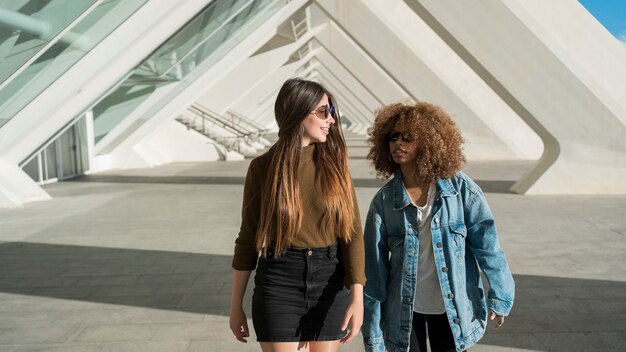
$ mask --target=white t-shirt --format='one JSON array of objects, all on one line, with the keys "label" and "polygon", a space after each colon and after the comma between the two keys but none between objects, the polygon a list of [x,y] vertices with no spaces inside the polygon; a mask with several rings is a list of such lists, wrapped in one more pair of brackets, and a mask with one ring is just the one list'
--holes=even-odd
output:
[{"label": "white t-shirt", "polygon": [[440,314],[445,313],[445,310],[435,263],[433,250],[431,220],[432,220],[432,207],[434,202],[436,191],[434,184],[429,187],[426,204],[422,207],[416,205],[417,209],[419,250],[418,251],[418,269],[414,303],[414,311],[423,314]]}]

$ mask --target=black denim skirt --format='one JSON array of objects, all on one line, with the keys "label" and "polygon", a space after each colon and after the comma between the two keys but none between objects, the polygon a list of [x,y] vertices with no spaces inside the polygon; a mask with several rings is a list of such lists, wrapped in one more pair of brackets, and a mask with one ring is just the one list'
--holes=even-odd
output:
[{"label": "black denim skirt", "polygon": [[346,336],[347,331],[342,331],[341,327],[346,309],[350,301],[350,291],[344,287],[344,271],[341,261],[341,255],[336,244],[328,247],[305,249],[287,249],[275,260],[269,250],[267,258],[260,256],[256,271],[252,307],[252,316],[254,328],[259,342],[281,342],[326,341],[338,340]]}]

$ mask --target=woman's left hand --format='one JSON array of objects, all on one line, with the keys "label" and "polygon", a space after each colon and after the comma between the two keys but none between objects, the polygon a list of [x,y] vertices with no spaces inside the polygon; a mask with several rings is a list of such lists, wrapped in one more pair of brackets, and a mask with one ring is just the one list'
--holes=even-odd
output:
[{"label": "woman's left hand", "polygon": [[505,318],[503,315],[498,315],[495,313],[494,312],[490,312],[489,314],[489,318],[490,320],[494,320],[497,316],[496,326],[495,328],[497,329],[501,327],[503,325]]},{"label": "woman's left hand", "polygon": [[351,292],[352,300],[345,313],[344,320],[342,326],[342,330],[346,330],[350,324],[350,331],[348,335],[340,340],[341,343],[346,343],[353,339],[360,331],[363,321],[363,285],[359,284],[354,284],[350,286]]}]

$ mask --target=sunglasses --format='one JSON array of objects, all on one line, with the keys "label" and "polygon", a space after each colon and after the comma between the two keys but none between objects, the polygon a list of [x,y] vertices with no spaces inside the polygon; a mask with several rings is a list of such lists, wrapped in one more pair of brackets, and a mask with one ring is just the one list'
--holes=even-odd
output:
[{"label": "sunglasses", "polygon": [[317,117],[323,120],[324,120],[328,119],[329,115],[333,116],[334,118],[335,112],[335,106],[326,104],[313,111],[310,113],[316,114]]},{"label": "sunglasses", "polygon": [[397,142],[400,137],[402,141],[406,143],[410,143],[414,141],[414,138],[408,133],[392,132],[387,135],[387,138],[388,142]]}]

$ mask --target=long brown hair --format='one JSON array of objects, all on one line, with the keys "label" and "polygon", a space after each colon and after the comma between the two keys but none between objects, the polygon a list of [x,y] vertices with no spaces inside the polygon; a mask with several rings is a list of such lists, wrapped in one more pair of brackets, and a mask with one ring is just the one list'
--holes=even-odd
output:
[{"label": "long brown hair", "polygon": [[[292,237],[299,231],[302,221],[302,207],[298,179],[298,169],[302,148],[302,138],[304,130],[302,122],[317,105],[325,94],[328,98],[330,105],[334,105],[334,98],[323,86],[316,82],[295,78],[286,81],[280,89],[275,104],[275,116],[279,129],[279,139],[272,148],[275,149],[268,168],[268,172],[261,195],[260,217],[256,235],[256,250],[266,250],[270,243],[274,243],[276,256],[287,247]],[[326,218],[334,227],[339,236],[348,242],[354,229],[354,201],[352,193],[353,186],[348,167],[347,149],[341,128],[339,113],[335,104],[334,122],[331,126],[325,143],[318,143],[313,154],[313,159],[316,168],[315,183],[319,188],[327,214]]]}]

